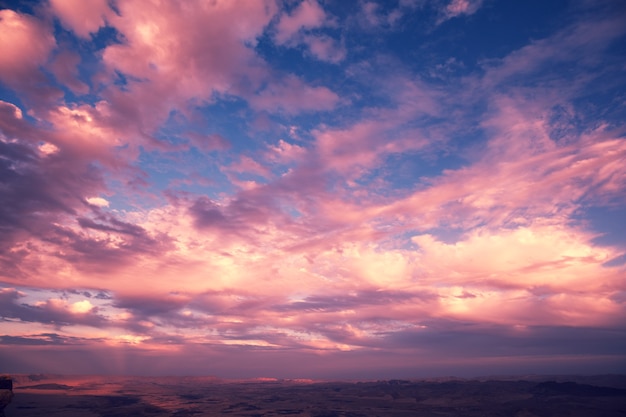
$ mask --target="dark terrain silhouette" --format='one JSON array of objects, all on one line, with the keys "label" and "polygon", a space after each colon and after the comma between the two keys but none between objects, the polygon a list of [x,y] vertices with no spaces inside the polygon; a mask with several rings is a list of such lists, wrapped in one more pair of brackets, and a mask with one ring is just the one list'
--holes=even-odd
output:
[{"label": "dark terrain silhouette", "polygon": [[287,380],[260,381],[256,380],[231,381],[208,377],[137,378],[131,377],[65,377],[23,376],[17,378],[14,401],[7,410],[8,417],[67,416],[101,415],[110,417],[123,416],[239,416],[254,417],[271,416],[347,417],[399,416],[478,417],[510,416],[517,417],[590,417],[594,416],[615,417],[626,415],[626,376],[613,375],[592,377],[524,377],[514,378],[403,380],[357,382],[306,382]]},{"label": "dark terrain silhouette", "polygon": [[4,409],[8,406],[11,401],[13,397],[13,383],[12,379],[8,376],[0,376],[0,417],[5,417]]}]

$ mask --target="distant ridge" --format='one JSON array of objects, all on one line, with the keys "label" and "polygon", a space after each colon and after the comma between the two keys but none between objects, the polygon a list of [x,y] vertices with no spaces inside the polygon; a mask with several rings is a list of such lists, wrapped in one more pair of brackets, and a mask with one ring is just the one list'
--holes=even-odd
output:
[{"label": "distant ridge", "polygon": [[29,389],[50,390],[69,390],[74,389],[73,387],[68,385],[55,383],[48,383],[46,384],[27,385],[19,387],[22,389]]}]

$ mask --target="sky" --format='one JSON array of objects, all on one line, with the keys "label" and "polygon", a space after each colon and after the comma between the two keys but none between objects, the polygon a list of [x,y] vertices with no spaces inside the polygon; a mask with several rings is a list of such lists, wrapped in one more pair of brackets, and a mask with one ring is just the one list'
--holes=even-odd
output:
[{"label": "sky", "polygon": [[213,375],[226,378],[377,378],[544,373],[626,373],[626,8],[623,1],[373,0],[243,0],[239,1],[93,0],[4,1],[0,1],[0,342],[0,371],[16,373],[163,375]]}]

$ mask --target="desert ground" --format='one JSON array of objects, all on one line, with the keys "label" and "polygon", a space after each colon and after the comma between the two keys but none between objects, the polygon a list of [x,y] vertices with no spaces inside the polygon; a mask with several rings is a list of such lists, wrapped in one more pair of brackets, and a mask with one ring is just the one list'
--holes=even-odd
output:
[{"label": "desert ground", "polygon": [[469,417],[505,416],[528,417],[541,416],[626,417],[626,376],[614,375],[577,377],[573,376],[536,376],[463,379],[453,377],[424,380],[398,380],[353,382],[258,379],[232,381],[209,377],[133,377],[14,375],[14,399],[5,411],[7,417],[61,416],[66,417],[167,416],[244,416],[251,417],[274,416],[348,417],[399,416],[465,416]]}]

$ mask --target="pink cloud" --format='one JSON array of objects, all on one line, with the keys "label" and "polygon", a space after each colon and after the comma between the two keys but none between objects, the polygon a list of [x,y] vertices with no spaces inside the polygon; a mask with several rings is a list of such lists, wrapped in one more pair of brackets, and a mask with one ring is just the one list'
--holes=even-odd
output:
[{"label": "pink cloud", "polygon": [[[420,132],[416,130],[409,130],[397,135],[389,132],[396,126],[419,115],[429,106],[428,93],[416,95],[411,99],[400,103],[398,110],[388,111],[372,112],[373,121],[363,121],[343,128],[321,128],[312,132],[315,139],[313,146],[298,146],[281,140],[278,146],[269,149],[260,156],[282,174],[258,192],[278,202],[279,206],[288,207],[302,214],[328,214],[328,218],[314,220],[319,226],[328,227],[332,224],[346,224],[357,219],[365,219],[370,213],[367,207],[368,196],[375,200],[375,196],[357,189],[352,181],[377,166],[390,154],[422,149],[427,142],[420,137]],[[328,191],[329,179],[339,174],[346,175],[345,182],[334,184],[334,195]],[[355,197],[361,191],[362,204],[358,206],[342,201]],[[315,241],[315,231],[310,231],[313,235],[311,240]],[[372,183],[370,187],[378,187]],[[341,209],[344,204],[346,211]]]},{"label": "pink cloud", "polygon": [[57,45],[47,26],[30,15],[20,14],[10,10],[0,10],[0,46],[3,51],[3,58],[0,62],[0,76],[6,83],[13,84],[25,74],[33,74],[37,72],[40,66],[46,62],[50,53]]},{"label": "pink cloud", "polygon": [[106,25],[107,18],[115,13],[110,9],[108,0],[95,0],[88,3],[78,0],[50,0],[50,6],[52,13],[60,19],[64,27],[72,31],[82,38],[88,38],[90,34],[96,33],[102,27]]},{"label": "pink cloud", "polygon": [[[77,240],[75,246],[86,253],[88,243],[106,255],[133,244],[123,236],[169,236],[175,240],[175,245],[136,255],[137,263],[119,264],[119,277],[159,274],[166,279],[151,287],[156,299],[171,290],[168,283],[176,279],[179,290],[188,292],[190,298],[204,290],[224,291],[222,302],[232,310],[224,315],[234,320],[248,317],[242,303],[227,301],[231,290],[255,285],[261,302],[249,302],[250,310],[284,333],[301,331],[314,323],[347,322],[318,329],[319,334],[301,343],[315,349],[345,349],[373,342],[365,326],[348,318],[386,313],[388,319],[403,321],[407,327],[419,325],[410,317],[448,317],[471,320],[486,320],[500,308],[499,324],[536,323],[537,317],[521,313],[535,304],[534,295],[515,288],[521,273],[534,285],[561,292],[567,283],[588,285],[588,277],[606,270],[600,265],[612,254],[589,245],[589,236],[553,223],[535,224],[518,212],[535,199],[533,216],[585,192],[575,187],[578,181],[593,178],[601,165],[606,168],[592,184],[604,185],[609,177],[618,180],[610,189],[618,189],[620,151],[608,154],[604,151],[617,145],[613,140],[597,141],[597,135],[584,140],[580,152],[573,146],[557,147],[546,137],[542,114],[517,102],[499,101],[485,123],[492,137],[484,155],[468,167],[446,172],[432,180],[432,188],[415,192],[393,205],[371,193],[363,193],[358,205],[339,193],[332,195],[324,191],[326,173],[334,171],[346,174],[356,167],[371,169],[379,166],[381,157],[396,152],[420,149],[426,143],[418,140],[420,132],[404,129],[402,134],[387,136],[391,127],[425,114],[438,114],[436,94],[415,89],[394,97],[400,104],[394,111],[370,112],[377,118],[361,121],[342,128],[320,128],[315,134],[315,145],[309,148],[280,142],[275,153],[280,163],[296,165],[292,171],[273,185],[214,200],[191,200],[179,206],[163,206],[145,213],[133,213],[132,222],[113,218],[82,219],[80,225],[65,229],[66,234],[85,232],[84,240]],[[441,276],[440,264],[458,258],[456,275],[418,305],[390,302],[375,308],[353,305],[316,313],[292,326],[271,310],[271,302],[302,298],[312,301],[321,294],[344,294],[351,291],[382,288],[419,292],[431,288],[424,284]],[[88,131],[90,138],[71,137],[56,142],[63,148],[81,147],[88,156],[92,137],[105,148],[116,146],[113,135],[105,131],[105,107],[79,106],[59,108],[53,121],[61,132]],[[488,219],[487,228],[461,238],[454,244],[419,237],[415,239],[421,251],[386,247],[386,237],[401,229],[435,227],[451,220],[463,222],[470,227]],[[96,268],[68,269],[63,257],[54,256],[54,246],[50,244],[47,256],[43,250],[38,261],[52,270],[64,265],[68,274],[86,286],[101,287],[110,270]],[[287,220],[280,208],[281,188],[294,185],[318,201],[306,208],[307,196],[293,195],[308,218]],[[549,318],[555,323],[574,323],[590,306],[585,301],[579,310],[566,309],[558,294],[550,293],[550,301],[562,306]],[[131,286],[123,281],[107,284],[114,292],[140,293],[150,282],[139,276]],[[597,323],[621,310],[605,296],[589,322]],[[260,171],[250,158],[242,161],[238,169]],[[279,91],[275,100],[264,104],[278,109],[286,91]],[[257,335],[268,343],[277,343],[279,337]],[[612,286],[614,270],[610,270],[605,286]],[[246,270],[265,271],[250,278]],[[441,217],[441,206],[449,209],[447,218]],[[551,282],[550,276],[564,276],[563,281]],[[379,223],[387,223],[388,230],[377,230]],[[128,227],[130,223],[142,225],[140,230]],[[400,83],[399,92],[412,84]],[[293,339],[284,336],[282,343],[292,343]],[[559,242],[571,242],[571,246],[559,246]],[[515,304],[515,296],[527,300]],[[213,279],[207,283],[207,269]]]},{"label": "pink cloud", "polygon": [[395,8],[388,10],[383,10],[380,4],[373,1],[364,1],[360,2],[360,9],[357,18],[361,26],[367,29],[386,28],[394,28],[403,16],[416,10],[424,6],[424,2],[420,0],[400,0]]},{"label": "pink cloud", "polygon": [[475,13],[481,6],[483,2],[482,0],[453,0],[441,11],[442,17],[438,20],[438,24],[442,22],[461,15],[471,15]]},{"label": "pink cloud", "polygon": [[478,7],[480,5],[480,1],[476,1],[472,2],[468,0],[454,0],[449,3],[445,10],[452,17],[456,16],[460,14],[470,14],[474,12]]},{"label": "pink cloud", "polygon": [[230,144],[228,140],[222,136],[218,134],[214,134],[204,135],[193,132],[186,132],[185,136],[190,139],[191,144],[196,147],[200,150],[204,152],[209,152],[219,150],[224,150],[230,148]]},{"label": "pink cloud", "polygon": [[313,34],[309,32],[313,29],[329,26],[333,24],[333,20],[328,16],[317,2],[313,0],[305,0],[290,14],[283,13],[276,27],[277,32],[274,35],[274,39],[277,45],[283,45],[291,47],[295,47],[298,45],[305,45],[311,55],[318,60],[334,63],[342,61],[346,55],[346,49],[342,46],[334,39],[329,36],[322,34]]},{"label": "pink cloud", "polygon": [[270,170],[266,167],[262,165],[257,161],[247,156],[241,156],[237,162],[231,164],[226,168],[230,171],[241,174],[252,174],[257,175],[261,177],[268,178],[272,177]]},{"label": "pink cloud", "polygon": [[378,26],[380,22],[380,18],[377,14],[378,7],[379,7],[377,3],[371,2],[365,2],[362,6],[362,12],[366,22],[371,26]]},{"label": "pink cloud", "polygon": [[[626,32],[620,15],[600,20],[592,20],[574,23],[550,37],[537,40],[509,54],[501,60],[487,60],[482,63],[488,72],[482,79],[482,88],[490,89],[499,84],[504,83],[514,77],[518,77],[522,74],[528,75],[545,70],[546,66],[551,66],[557,63],[567,62],[578,65],[582,64],[593,66],[599,56],[611,43],[615,39]],[[574,86],[564,81],[559,93],[570,93],[588,81],[588,78],[582,78]]]},{"label": "pink cloud", "polygon": [[3,57],[0,61],[0,80],[11,88],[21,91],[29,101],[29,104],[35,108],[41,108],[52,99],[59,98],[63,94],[56,89],[47,85],[46,76],[39,70],[47,61],[51,52],[56,48],[56,42],[49,24],[41,21],[30,15],[18,13],[11,10],[0,10],[0,48],[3,52]]},{"label": "pink cloud", "polygon": [[87,199],[86,197],[86,202],[92,205],[99,207],[108,207],[110,203],[109,202],[109,201],[101,197],[88,197]]},{"label": "pink cloud", "polygon": [[[23,120],[23,113],[21,109],[13,104],[4,101],[0,101],[0,112],[2,124],[0,126],[2,126],[4,131],[8,124],[14,121]],[[6,129],[7,133],[10,133],[9,129]]]},{"label": "pink cloud", "polygon": [[[468,229],[482,223],[494,226],[524,224],[534,218],[551,218],[561,220],[569,216],[582,204],[614,195],[614,190],[623,185],[624,176],[618,162],[624,150],[620,140],[610,135],[601,128],[578,138],[571,138],[572,142],[564,145],[557,144],[550,138],[548,125],[543,111],[536,107],[537,99],[531,103],[494,99],[494,111],[483,123],[492,138],[472,165],[455,170],[444,171],[440,176],[429,180],[430,186],[392,204],[387,209],[405,219],[413,218],[413,225],[424,228],[433,227],[444,224]],[[440,211],[445,207],[445,215]],[[408,215],[417,212],[421,215]]]},{"label": "pink cloud", "polygon": [[323,162],[330,169],[346,172],[357,167],[370,167],[385,154],[403,151],[403,147],[391,142],[379,140],[386,130],[385,122],[365,121],[344,130],[331,130],[316,132],[318,148]]},{"label": "pink cloud", "polygon": [[102,59],[108,70],[109,82],[113,82],[117,71],[125,76],[128,82],[124,89],[106,93],[105,98],[112,103],[114,108],[120,109],[120,116],[150,132],[162,123],[173,108],[186,113],[188,103],[211,102],[214,95],[227,94],[246,95],[250,88],[256,89],[267,76],[268,70],[265,64],[255,53],[252,47],[276,11],[274,3],[269,1],[254,2],[244,9],[233,2],[218,2],[201,5],[164,2],[160,4],[129,1],[119,4],[120,15],[111,16],[108,22],[124,36],[125,43],[108,46],[103,52]]},{"label": "pink cloud", "polygon": [[[229,343],[279,347],[294,346],[319,351],[352,351],[382,344],[391,325],[378,326],[374,318],[382,317],[393,322],[395,330],[428,328],[423,322],[440,318],[506,325],[598,325],[616,322],[623,309],[611,299],[620,271],[600,266],[611,253],[588,244],[590,236],[571,229],[539,225],[515,229],[483,230],[461,239],[456,243],[446,243],[421,235],[415,238],[420,250],[385,248],[383,244],[363,244],[364,237],[353,234],[317,234],[327,242],[310,257],[311,249],[287,250],[289,243],[304,239],[309,230],[272,225],[279,217],[271,215],[261,219],[244,207],[237,208],[236,203],[205,202],[192,211],[165,205],[134,220],[152,235],[165,234],[176,238],[175,249],[155,256],[141,256],[115,273],[119,277],[134,277],[131,281],[119,279],[112,281],[106,271],[76,271],[72,283],[96,287],[104,284],[126,302],[116,305],[146,315],[145,320],[197,320],[196,326],[207,326],[218,315],[220,323],[210,325],[222,333],[209,338],[210,343],[220,344],[226,339]],[[161,301],[172,289],[171,282],[176,282],[177,297],[171,308],[182,313],[180,317]],[[248,227],[231,234],[227,225],[239,221]],[[580,297],[580,289],[592,292],[602,289],[603,296]],[[159,332],[171,332],[165,322],[160,321]],[[149,326],[136,335],[155,335]],[[149,278],[156,273],[162,278],[157,283]],[[603,281],[590,278],[604,275]],[[542,292],[533,295],[532,287]],[[205,222],[198,227],[198,218]]]},{"label": "pink cloud", "polygon": [[23,117],[16,107],[7,103],[3,106],[7,111],[0,112],[1,152],[21,164],[18,171],[12,165],[3,167],[1,175],[15,180],[2,189],[2,200],[7,201],[0,214],[0,218],[5,232],[1,243],[8,256],[2,257],[3,275],[19,283],[25,275],[35,274],[42,270],[76,263],[57,277],[70,276],[92,268],[103,270],[110,269],[106,266],[114,257],[117,265],[123,265],[131,252],[150,250],[151,238],[142,231],[110,214],[103,214],[97,205],[89,204],[89,199],[98,194],[106,195],[108,191],[102,177],[102,169],[92,163],[96,160],[110,169],[110,174],[127,169],[127,160],[116,158],[113,154],[120,132],[112,131],[102,120],[101,105],[87,106],[60,107],[48,115],[49,124],[45,126],[33,125]]},{"label": "pink cloud", "polygon": [[81,60],[79,55],[68,50],[64,50],[59,53],[48,67],[55,77],[57,81],[71,89],[75,94],[85,94],[89,92],[89,86],[87,85],[79,79],[78,66]]},{"label": "pink cloud", "polygon": [[[35,110],[0,101],[0,161],[0,176],[12,179],[0,191],[2,282],[16,286],[28,284],[28,290],[0,289],[0,316],[18,318],[7,333],[19,344],[106,341],[117,350],[132,346],[131,355],[198,351],[219,356],[227,350],[273,357],[272,367],[288,350],[329,356],[339,362],[339,352],[374,356],[384,350],[388,362],[400,368],[417,340],[435,359],[443,348],[460,355],[460,348],[436,341],[438,335],[452,334],[465,341],[459,322],[489,335],[475,353],[492,343],[511,344],[519,332],[540,333],[542,327],[618,326],[623,318],[623,267],[606,264],[621,255],[620,248],[597,246],[593,233],[574,220],[582,206],[624,198],[626,145],[619,134],[602,125],[557,141],[551,135],[550,108],[576,95],[577,83],[518,87],[502,83],[520,73],[542,67],[563,42],[570,49],[555,59],[568,60],[577,46],[605,45],[610,37],[593,32],[598,41],[585,43],[578,29],[533,44],[486,66],[486,76],[468,76],[453,86],[432,85],[400,74],[364,78],[384,98],[385,106],[362,109],[315,127],[294,127],[300,113],[332,111],[348,101],[325,86],[309,85],[296,76],[276,74],[254,49],[257,38],[269,28],[277,12],[275,3],[251,2],[246,9],[233,2],[191,3],[120,1],[118,14],[110,14],[104,1],[79,20],[80,10],[52,3],[63,24],[85,39],[106,23],[120,32],[124,43],[106,46],[102,55],[105,71],[97,77],[103,96],[89,103],[44,102]],[[128,185],[130,175],[148,175],[135,165],[141,152],[159,150],[164,154],[194,147],[205,153],[232,150],[227,139],[217,134],[198,134],[214,126],[171,135],[181,143],[173,145],[153,137],[176,114],[185,119],[196,107],[234,96],[247,101],[254,112],[275,113],[281,127],[265,131],[272,143],[239,155],[209,155],[201,161],[230,179],[229,189],[219,189],[219,180],[197,174],[194,166],[176,171],[190,176],[169,183],[214,186],[206,196],[172,189],[149,199],[127,186],[116,196],[117,181]],[[49,62],[55,43],[48,26],[30,16],[2,11],[0,25],[10,60],[0,62],[1,81],[20,88],[45,65],[58,81],[79,94],[88,90],[76,77],[80,56],[62,50]],[[330,21],[318,3],[306,0],[277,19],[276,42],[288,46],[303,43],[316,58],[338,63],[346,54],[329,36],[309,33]],[[400,156],[427,165],[438,151],[456,151],[455,145],[465,150],[461,166],[412,177],[407,188],[394,188],[390,157]],[[99,304],[95,297],[69,299],[44,292],[53,287],[58,291],[107,291],[108,302]],[[454,1],[446,8],[449,17],[473,13],[480,2]],[[229,365],[238,359],[232,352],[223,354]],[[622,33],[612,21],[611,33]],[[366,3],[377,18],[379,9]]]},{"label": "pink cloud", "polygon": [[133,126],[126,130],[119,130],[115,125],[113,110],[108,102],[102,101],[92,106],[88,105],[75,106],[67,107],[62,105],[48,113],[48,119],[52,125],[54,130],[49,136],[51,142],[66,152],[71,152],[76,157],[88,159],[98,159],[103,162],[118,166],[124,164],[115,153],[115,148],[129,144],[127,141],[135,139],[138,143],[144,139],[140,136],[131,134]]},{"label": "pink cloud", "polygon": [[[103,96],[126,122],[140,125],[147,134],[165,120],[172,108],[187,114],[187,106],[195,103],[211,102],[215,97],[233,95],[247,99],[252,107],[257,110],[291,113],[333,109],[339,100],[335,93],[322,86],[310,86],[293,76],[282,82],[276,81],[265,62],[257,56],[252,47],[270,22],[276,11],[274,2],[255,2],[253,6],[242,9],[230,2],[221,2],[200,7],[167,3],[158,7],[141,3],[127,2],[120,5],[120,15],[111,16],[107,22],[122,33],[126,42],[109,46],[104,50],[103,59],[111,78],[116,77],[115,70],[125,75],[128,83],[123,90],[110,91]],[[235,26],[227,22],[238,21]]]},{"label": "pink cloud", "polygon": [[[270,3],[258,2],[241,14],[239,8],[233,3],[223,2],[196,7],[165,2],[161,5],[146,5],[140,2],[126,2],[120,5],[120,15],[113,18],[111,23],[124,34],[127,44],[107,46],[103,56],[104,62],[112,68],[139,79],[148,79],[158,82],[158,87],[176,88],[172,91],[188,98],[194,97],[207,98],[214,92],[225,92],[234,87],[239,76],[253,75],[254,53],[245,43],[255,41],[271,17]],[[236,13],[239,24],[227,24]],[[241,71],[250,71],[247,75]],[[212,59],[219,56],[220,60]]]},{"label": "pink cloud", "polygon": [[276,145],[269,146],[267,151],[264,155],[264,158],[275,163],[288,165],[301,162],[307,151],[304,147],[286,141],[281,139]]},{"label": "pink cloud", "polygon": [[277,32],[275,36],[276,43],[280,45],[287,43],[300,31],[320,27],[325,23],[326,15],[324,11],[315,0],[303,0],[291,14],[282,14],[277,26]]},{"label": "pink cloud", "polygon": [[346,49],[338,44],[335,40],[327,36],[313,36],[309,35],[303,37],[303,43],[307,45],[312,55],[321,61],[325,61],[335,63],[342,61],[346,55]]},{"label": "pink cloud", "polygon": [[539,287],[557,291],[568,291],[574,288],[587,291],[594,291],[611,284],[610,271],[605,272],[608,282],[597,278],[603,264],[614,256],[615,252],[611,249],[594,247],[591,243],[592,236],[563,226],[543,225],[538,220],[536,224],[508,229],[477,229],[453,244],[441,242],[429,235],[420,235],[413,237],[413,241],[419,245],[424,269],[430,276],[439,276],[438,268],[450,269],[448,281],[453,284],[456,278],[475,285],[498,285],[522,288]]},{"label": "pink cloud", "polygon": [[0,290],[0,298],[3,302],[2,313],[4,317],[9,317],[18,321],[40,323],[58,328],[72,325],[97,326],[105,324],[105,319],[98,314],[98,308],[93,305],[90,301],[85,299],[72,302],[58,298],[50,298],[32,303],[22,301],[27,295],[12,288],[4,288]]},{"label": "pink cloud", "polygon": [[299,79],[293,75],[287,77],[282,81],[271,84],[249,99],[250,103],[254,109],[275,112],[283,112],[287,114],[295,114],[308,111],[320,111],[331,110],[339,104],[340,100],[339,96],[324,86],[316,87],[308,86]]},{"label": "pink cloud", "polygon": [[193,171],[187,174],[184,178],[171,180],[168,185],[168,188],[176,188],[182,185],[192,185],[196,184],[207,187],[215,184],[212,180],[206,178],[197,172]]},{"label": "pink cloud", "polygon": [[[254,260],[247,268],[261,269],[264,264],[274,277],[271,283],[280,285],[257,286],[262,293],[281,290],[273,293],[288,298],[299,292],[312,295],[319,291],[343,293],[364,288],[426,289],[444,273],[440,268],[458,258],[458,275],[453,274],[432,300],[419,307],[420,315],[485,321],[498,310],[496,323],[512,325],[522,323],[586,324],[611,323],[621,314],[621,309],[611,298],[619,271],[601,266],[616,253],[608,249],[597,248],[589,243],[592,236],[564,226],[559,217],[531,223],[519,209],[533,200],[541,202],[545,195],[546,207],[555,207],[553,198],[569,200],[572,190],[565,188],[560,198],[553,185],[563,188],[565,177],[576,184],[578,179],[596,175],[595,163],[571,164],[573,158],[583,161],[593,161],[611,168],[601,177],[615,175],[620,168],[610,161],[620,159],[621,152],[606,155],[602,149],[616,145],[609,140],[593,143],[605,133],[597,132],[577,146],[556,147],[545,141],[541,116],[501,104],[488,125],[494,130],[492,143],[485,155],[471,167],[447,172],[434,182],[431,190],[419,192],[396,205],[377,205],[371,196],[368,206],[344,203],[339,199],[320,201],[318,207],[328,207],[326,211],[307,211],[316,218],[294,227],[274,228],[274,222],[282,223],[280,215],[266,213],[262,216],[243,210],[245,206],[219,204],[214,206],[216,216],[213,222],[240,219],[253,226],[254,234],[263,238],[250,246],[250,236],[232,236],[224,241],[228,228],[218,228],[204,237],[205,243],[199,246],[198,236],[188,241],[204,253],[218,243],[221,250],[228,250],[229,254],[214,257],[210,262],[220,266],[221,276],[229,276],[219,285],[245,285],[244,265],[227,261],[244,246],[246,255]],[[357,243],[386,236],[393,231],[383,232],[377,237],[372,228],[380,218],[390,225],[400,215],[399,225],[422,227],[438,226],[441,222],[440,207],[447,204],[459,218],[474,210],[477,219],[491,219],[486,228],[463,237],[455,244],[417,239],[422,252],[403,250],[379,252],[379,244],[368,246]],[[308,152],[329,152],[345,139],[353,150],[363,139],[356,128],[348,135],[325,139],[318,137],[319,147]],[[611,289],[592,306],[589,300],[580,300],[580,308],[571,308],[575,296],[569,288],[586,288]],[[408,322],[416,309],[405,305],[385,310],[387,317]],[[346,310],[340,308],[336,313],[310,316],[311,323],[345,319]],[[529,285],[545,290],[549,304],[538,301],[536,295],[525,290]],[[326,230],[330,218],[342,225],[356,225],[349,229],[334,233]],[[298,259],[311,251],[312,246],[291,244],[317,240],[316,255]],[[185,242],[184,235],[197,236],[193,228],[176,234],[179,244]],[[538,311],[552,311],[550,317],[525,314],[529,308]],[[297,287],[286,285],[282,278],[299,276]],[[285,248],[273,253],[259,250],[261,242],[268,247]],[[209,207],[204,206],[199,213],[205,221],[210,221]],[[311,341],[310,346],[325,346],[324,337]],[[517,189],[508,184],[528,183],[529,189]],[[482,210],[502,212],[499,216],[488,217]],[[179,224],[186,217],[178,213],[174,217]],[[254,195],[260,198],[265,189],[258,189]],[[268,320],[280,320],[270,314],[263,316]],[[605,282],[589,278],[604,275]],[[519,146],[508,149],[509,140]],[[303,150],[292,156],[298,161]],[[363,163],[371,166],[372,160],[365,158]],[[367,311],[358,307],[356,316]],[[528,156],[518,161],[520,153]],[[326,346],[340,346],[335,341]],[[507,199],[499,196],[506,191]],[[172,225],[174,220],[161,223]],[[373,131],[370,125],[364,132]]]},{"label": "pink cloud", "polygon": [[374,109],[364,119],[346,128],[323,128],[313,131],[316,141],[316,150],[319,154],[319,160],[325,169],[340,172],[345,174],[350,173],[347,179],[354,179],[371,169],[377,166],[390,154],[421,150],[431,143],[423,136],[421,129],[403,128],[400,133],[395,133],[398,127],[416,118],[438,114],[440,110],[437,100],[437,91],[405,79],[400,78],[385,85],[391,91],[393,100],[397,103],[397,107],[392,110],[387,109],[381,110]]}]

